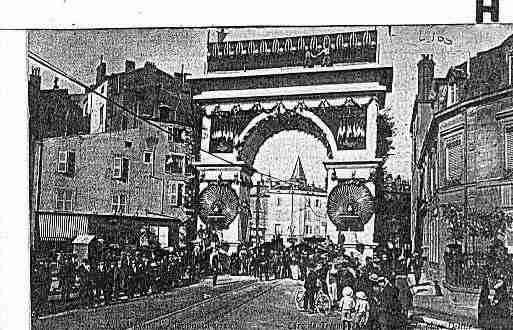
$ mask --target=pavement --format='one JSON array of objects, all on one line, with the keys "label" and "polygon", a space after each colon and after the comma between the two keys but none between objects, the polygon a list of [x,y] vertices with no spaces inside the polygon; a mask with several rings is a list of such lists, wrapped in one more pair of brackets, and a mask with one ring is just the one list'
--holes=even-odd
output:
[{"label": "pavement", "polygon": [[478,297],[474,294],[460,294],[458,299],[455,299],[454,295],[441,285],[440,287],[442,294],[441,296],[437,295],[433,284],[429,279],[423,277],[418,286],[413,286],[412,291],[414,295],[413,304],[414,305],[413,318],[418,319],[426,323],[436,325],[443,328],[452,329],[474,329],[477,325],[477,301]]}]

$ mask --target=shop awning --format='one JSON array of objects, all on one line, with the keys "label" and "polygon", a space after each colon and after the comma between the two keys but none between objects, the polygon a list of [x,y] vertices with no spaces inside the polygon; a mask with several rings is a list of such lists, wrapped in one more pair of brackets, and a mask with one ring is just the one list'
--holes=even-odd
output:
[{"label": "shop awning", "polygon": [[40,234],[41,241],[61,241],[73,239],[80,235],[84,235],[88,234],[88,218],[84,215],[64,214],[50,213],[40,213],[38,215]]}]

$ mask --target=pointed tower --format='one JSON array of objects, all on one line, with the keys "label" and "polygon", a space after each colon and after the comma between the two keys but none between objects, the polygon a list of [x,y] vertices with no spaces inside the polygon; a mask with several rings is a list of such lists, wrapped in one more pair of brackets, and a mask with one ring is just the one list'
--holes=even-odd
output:
[{"label": "pointed tower", "polygon": [[298,156],[293,172],[290,179],[291,182],[297,184],[301,185],[305,185],[308,183],[307,182],[303,167],[299,156]]}]

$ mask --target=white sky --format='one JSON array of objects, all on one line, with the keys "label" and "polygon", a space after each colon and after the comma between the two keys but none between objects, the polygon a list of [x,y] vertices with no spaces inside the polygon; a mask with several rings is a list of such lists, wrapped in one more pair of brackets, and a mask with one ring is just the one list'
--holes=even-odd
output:
[{"label": "white sky", "polygon": [[[206,60],[207,28],[195,29],[132,29],[110,30],[34,31],[29,32],[29,48],[84,82],[93,83],[95,75],[95,69],[101,54],[107,63],[107,73],[123,71],[125,59],[135,60],[137,67],[142,66],[145,61],[152,61],[160,68],[170,73],[180,71],[181,64],[185,65],[186,72],[202,74]],[[390,34],[387,26],[378,27],[380,50],[380,63],[392,65],[394,70],[393,91],[387,97],[386,105],[391,107],[396,124],[396,132],[393,145],[395,149],[385,166],[395,175],[410,177],[410,145],[409,127],[412,107],[417,88],[417,64],[421,53],[432,53],[436,63],[435,76],[445,75],[449,67],[463,62],[471,54],[494,47],[499,44],[508,36],[513,33],[513,25],[444,25],[422,26],[393,26]],[[270,168],[272,175],[282,178],[289,176],[298,153],[303,154],[302,160],[307,177],[319,185],[324,185],[324,170],[322,163],[325,150],[318,141],[297,132],[290,132],[286,134],[279,134],[269,140],[261,149],[255,162],[255,167],[266,174]],[[374,25],[365,27],[279,28],[235,28],[227,29],[228,35],[226,40],[231,40],[344,31],[374,28]],[[42,69],[44,87],[49,88],[53,87],[53,74]],[[419,36],[435,33],[435,42],[419,41]],[[453,40],[452,46],[437,41],[439,36]],[[60,84],[77,91],[76,87],[63,82]],[[210,39],[215,38],[215,30],[210,28]],[[286,153],[280,152],[285,149],[290,151]]]}]

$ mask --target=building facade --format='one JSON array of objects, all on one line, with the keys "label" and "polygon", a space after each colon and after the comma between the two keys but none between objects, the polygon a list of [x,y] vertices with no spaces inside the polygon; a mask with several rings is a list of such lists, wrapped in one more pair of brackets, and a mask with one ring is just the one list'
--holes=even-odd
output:
[{"label": "building facade", "polygon": [[[169,74],[159,69],[152,62],[146,62],[143,67],[136,68],[135,62],[127,60],[125,64],[125,72],[107,74],[107,64],[101,60],[97,68],[95,84],[88,91],[84,105],[84,113],[90,117],[90,134],[123,130],[140,127],[141,121],[126,111],[122,111],[121,106],[134,114],[149,120],[166,123],[178,123],[195,128],[200,126],[201,118],[192,103],[192,93],[189,83],[185,81],[185,73]],[[195,129],[193,137],[196,141],[195,146],[199,148],[200,131]],[[177,131],[176,136],[180,135],[182,131]]]},{"label": "building facade", "polygon": [[[252,212],[251,228],[262,228],[263,241],[269,242],[277,237],[281,237],[286,245],[303,240],[305,238],[327,238],[327,224],[328,218],[326,210],[327,196],[324,189],[308,184],[304,172],[300,159],[298,158],[291,176],[287,182],[274,183],[269,179],[263,187],[253,187],[251,196]],[[257,208],[257,196],[259,200],[260,206]],[[256,219],[257,214],[259,215],[258,226]],[[261,191],[258,197],[257,189]]]},{"label": "building facade", "polygon": [[[424,55],[418,64],[418,92],[414,107],[411,125],[412,145],[412,188],[411,203],[412,221],[411,230],[414,248],[418,250],[424,249],[424,254],[427,259],[427,272],[444,279],[447,265],[445,258],[449,243],[457,243],[465,253],[476,253],[480,248],[467,235],[459,242],[449,242],[448,226],[440,207],[451,204],[461,207],[466,222],[471,209],[491,209],[499,207],[507,211],[512,210],[512,182],[510,174],[513,161],[513,132],[510,128],[513,117],[513,37],[509,37],[499,46],[479,53],[465,62],[450,68],[445,76],[440,78],[434,78],[435,62],[431,55]],[[513,234],[509,231],[506,235],[506,245],[513,246]]]},{"label": "building facade", "polygon": [[37,185],[38,203],[35,207],[37,231],[43,246],[52,246],[69,247],[70,241],[80,234],[94,234],[110,243],[119,244],[137,244],[137,234],[141,228],[152,230],[159,239],[159,243],[164,247],[177,243],[179,226],[186,226],[191,220],[192,197],[194,193],[193,176],[190,165],[193,157],[191,139],[192,129],[178,124],[161,124],[167,129],[184,129],[187,141],[177,142],[172,140],[173,136],[151,127],[142,127],[113,132],[44,139],[39,143],[35,158],[39,165],[35,175]]},{"label": "building facade", "polygon": [[[59,87],[57,77],[54,81],[54,85],[52,89],[41,89],[41,79],[40,68],[36,67],[32,67],[28,80],[29,134],[29,203],[31,223],[33,223],[34,219],[33,207],[36,202],[33,189],[35,184],[34,179],[34,156],[37,149],[37,142],[44,138],[63,136],[72,136],[89,132],[89,118],[83,111],[82,107],[85,94],[70,94],[68,90]],[[31,238],[31,243],[35,242],[33,232]]]}]

